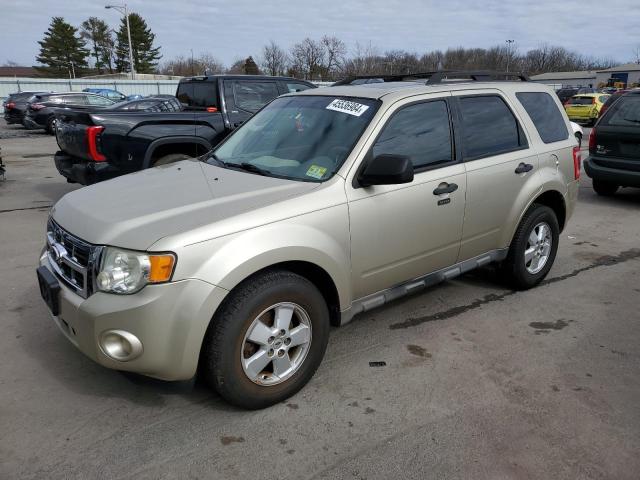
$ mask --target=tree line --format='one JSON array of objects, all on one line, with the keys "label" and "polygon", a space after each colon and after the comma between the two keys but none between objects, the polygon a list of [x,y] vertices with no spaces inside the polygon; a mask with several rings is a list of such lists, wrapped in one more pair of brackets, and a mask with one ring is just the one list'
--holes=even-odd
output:
[{"label": "tree line", "polygon": [[336,37],[326,35],[317,40],[306,38],[287,49],[272,41],[263,46],[254,63],[253,56],[236,61],[231,67],[227,68],[211,54],[206,54],[194,59],[182,57],[164,63],[160,68],[160,73],[182,75],[209,73],[261,73],[271,75],[287,75],[308,80],[331,81],[350,76],[361,75],[387,75],[440,70],[489,70],[519,72],[531,75],[547,72],[590,70],[609,68],[619,63],[612,59],[586,56],[562,47],[545,43],[525,52],[519,52],[515,45],[498,45],[488,48],[450,48],[446,50],[434,50],[418,53],[401,50],[382,51],[371,44],[357,44],[350,51],[343,41]]},{"label": "tree line", "polygon": [[[90,17],[78,27],[73,26],[60,17],[53,17],[49,27],[40,43],[40,52],[36,59],[41,64],[35,68],[44,76],[58,77],[62,76],[113,73],[130,71],[129,46],[126,17],[122,16],[118,30],[112,30],[105,21],[96,17]],[[154,46],[155,36],[143,18],[138,13],[129,13],[134,68],[137,73],[155,73],[160,57],[160,47]]]}]

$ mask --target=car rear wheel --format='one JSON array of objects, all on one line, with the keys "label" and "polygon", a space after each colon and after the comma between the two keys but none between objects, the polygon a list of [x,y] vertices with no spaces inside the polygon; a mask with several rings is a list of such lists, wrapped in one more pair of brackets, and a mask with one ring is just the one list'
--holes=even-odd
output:
[{"label": "car rear wheel", "polygon": [[52,115],[47,121],[46,128],[46,132],[52,135],[55,135],[56,123],[56,119]]},{"label": "car rear wheel", "polygon": [[533,204],[520,222],[510,246],[508,255],[502,266],[503,276],[513,288],[523,290],[531,288],[537,285],[546,277],[554,262],[557,251],[559,236],[559,225],[555,212],[549,207],[537,204]]},{"label": "car rear wheel", "polygon": [[599,195],[604,196],[610,196],[614,195],[617,191],[619,187],[618,185],[608,182],[600,180],[594,179],[592,183],[593,183],[593,188],[595,192]]},{"label": "car rear wheel", "polygon": [[169,164],[186,159],[193,158],[188,155],[179,153],[169,154],[161,157],[155,160],[152,166],[159,166]]},{"label": "car rear wheel", "polygon": [[321,293],[310,281],[296,274],[282,270],[274,270],[248,278],[232,291],[216,313],[205,337],[201,362],[201,372],[207,382],[211,384],[221,396],[234,405],[250,409],[263,408],[285,400],[301,389],[312,378],[324,355],[329,335],[329,315],[327,305]]}]

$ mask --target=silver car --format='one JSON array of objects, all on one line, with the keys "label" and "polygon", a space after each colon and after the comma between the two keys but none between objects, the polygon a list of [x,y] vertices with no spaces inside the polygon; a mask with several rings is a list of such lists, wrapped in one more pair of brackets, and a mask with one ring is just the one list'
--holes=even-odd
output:
[{"label": "silver car", "polygon": [[343,325],[359,313],[494,261],[513,289],[529,289],[543,280],[555,260],[559,236],[575,208],[580,170],[579,148],[561,104],[548,86],[528,82],[482,81],[452,82],[399,81],[316,89],[278,97],[206,156],[153,168],[68,193],[52,208],[38,274],[42,294],[63,334],[80,350],[103,366],[169,380],[191,379],[198,371],[228,402],[247,408],[263,408],[293,395],[309,381],[324,356],[331,325]]}]

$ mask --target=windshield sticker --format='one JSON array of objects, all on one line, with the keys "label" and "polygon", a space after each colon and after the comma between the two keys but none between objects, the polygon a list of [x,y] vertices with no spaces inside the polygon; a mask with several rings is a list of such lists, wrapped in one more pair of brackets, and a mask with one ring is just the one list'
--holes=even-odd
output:
[{"label": "windshield sticker", "polygon": [[327,168],[326,167],[322,167],[315,165],[311,165],[307,171],[306,174],[308,176],[317,179],[321,179],[325,174],[327,170]]},{"label": "windshield sticker", "polygon": [[369,108],[369,106],[355,102],[339,99],[335,99],[325,108],[331,110],[359,117]]}]

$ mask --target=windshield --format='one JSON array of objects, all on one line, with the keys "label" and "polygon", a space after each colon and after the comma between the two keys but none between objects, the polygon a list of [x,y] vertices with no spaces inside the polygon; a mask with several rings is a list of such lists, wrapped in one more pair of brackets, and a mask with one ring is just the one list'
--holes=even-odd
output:
[{"label": "windshield", "polygon": [[284,97],[276,99],[256,114],[214,151],[208,161],[213,164],[218,161],[231,168],[237,167],[260,174],[306,181],[324,181],[332,177],[342,164],[378,108],[379,101],[365,98],[343,98],[313,95]]},{"label": "windshield", "polygon": [[605,125],[618,126],[640,126],[640,95],[635,95],[622,98],[612,107],[612,111],[605,120]]}]

